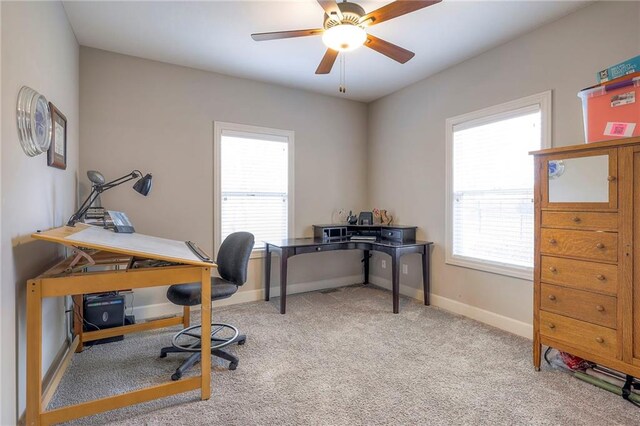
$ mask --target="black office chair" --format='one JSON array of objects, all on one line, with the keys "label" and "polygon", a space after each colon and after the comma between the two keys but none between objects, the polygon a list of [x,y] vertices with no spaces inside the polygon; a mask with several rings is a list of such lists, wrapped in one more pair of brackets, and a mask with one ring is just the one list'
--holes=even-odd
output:
[{"label": "black office chair", "polygon": [[[223,242],[219,250],[216,261],[219,277],[211,277],[211,301],[228,298],[236,292],[239,286],[243,285],[246,281],[249,258],[254,245],[254,236],[247,232],[237,232],[229,235]],[[201,325],[196,325],[184,329],[175,335],[172,340],[172,346],[161,349],[160,357],[164,358],[169,353],[177,353],[186,352],[191,354],[177,369],[172,376],[172,380],[179,380],[185,372],[200,360],[201,336]],[[230,324],[218,323],[212,323],[211,334],[211,354],[231,362],[228,369],[235,370],[239,362],[239,358],[221,349],[234,343],[241,345],[246,342],[246,335],[240,335],[237,328]],[[182,306],[193,306],[201,303],[201,296],[200,283],[189,283],[170,286],[167,292],[167,297],[172,303]]]}]

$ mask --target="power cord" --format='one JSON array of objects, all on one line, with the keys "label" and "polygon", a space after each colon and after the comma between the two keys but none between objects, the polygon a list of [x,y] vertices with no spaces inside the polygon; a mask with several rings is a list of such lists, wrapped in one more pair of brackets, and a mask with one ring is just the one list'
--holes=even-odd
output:
[{"label": "power cord", "polygon": [[[101,329],[100,327],[86,320],[84,317],[79,315],[80,306],[76,303],[76,302],[72,297],[72,302],[77,309],[72,310],[68,310],[65,312],[72,312],[74,313],[74,317],[78,321],[80,321],[94,328],[95,328],[96,331],[100,331]],[[93,342],[88,342],[91,344],[85,344],[84,346],[89,349],[91,349],[95,343]]]},{"label": "power cord", "polygon": [[548,365],[551,365],[551,363],[548,357],[549,354],[552,349],[553,348],[549,347],[545,350],[544,357],[544,358]]}]

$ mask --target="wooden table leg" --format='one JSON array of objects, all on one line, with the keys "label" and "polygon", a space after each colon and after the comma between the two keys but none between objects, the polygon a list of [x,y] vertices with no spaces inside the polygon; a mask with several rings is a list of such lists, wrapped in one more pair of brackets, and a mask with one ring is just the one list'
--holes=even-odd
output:
[{"label": "wooden table leg", "polygon": [[422,254],[423,283],[424,301],[424,305],[430,305],[430,257],[429,246],[425,244],[424,248],[424,252]]},{"label": "wooden table leg", "polygon": [[364,284],[368,284],[369,282],[369,273],[370,261],[369,263],[370,257],[370,251],[368,250],[364,250]]},{"label": "wooden table leg", "polygon": [[209,400],[211,392],[210,386],[211,376],[211,339],[209,338],[211,334],[211,279],[210,268],[202,267],[201,292],[201,355],[201,400]]},{"label": "wooden table leg", "polygon": [[190,325],[190,307],[188,306],[184,306],[183,309],[183,326],[184,328],[188,328]]},{"label": "wooden table leg", "polygon": [[265,301],[270,301],[270,292],[271,272],[271,252],[269,249],[269,244],[266,244],[265,259]]},{"label": "wooden table leg", "polygon": [[280,270],[280,298],[281,296],[280,305],[280,314],[286,314],[286,299],[288,262],[288,254],[287,249],[283,248],[281,253]]},{"label": "wooden table leg", "polygon": [[42,325],[42,311],[41,282],[38,280],[28,281],[27,288],[27,309],[26,314],[27,340],[26,389],[26,425],[40,425],[40,415],[42,411],[41,401],[42,395]]},{"label": "wooden table leg", "polygon": [[72,296],[73,304],[73,330],[75,335],[79,337],[79,343],[76,348],[76,353],[82,352],[84,347],[83,342],[84,344],[83,335],[84,330],[83,317],[84,314],[83,309],[83,305],[84,299],[82,294]]},{"label": "wooden table leg", "polygon": [[392,284],[393,306],[393,313],[395,314],[399,313],[399,292],[400,270],[400,257],[396,249],[392,254]]}]

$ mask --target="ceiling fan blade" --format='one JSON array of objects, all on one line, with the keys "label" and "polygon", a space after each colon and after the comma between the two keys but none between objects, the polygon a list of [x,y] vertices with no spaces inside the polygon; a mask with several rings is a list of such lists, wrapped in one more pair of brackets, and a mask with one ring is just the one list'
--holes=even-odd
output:
[{"label": "ceiling fan blade", "polygon": [[338,6],[336,0],[317,0],[318,2],[324,10],[327,15],[332,16],[332,14],[336,15],[340,21],[341,20],[343,19],[341,11]]},{"label": "ceiling fan blade", "polygon": [[327,49],[327,50],[318,67],[315,73],[318,74],[329,74],[337,57],[339,52],[335,50],[331,49]]},{"label": "ceiling fan blade", "polygon": [[365,24],[369,21],[368,24],[369,26],[378,24],[385,21],[404,15],[438,3],[442,0],[397,0],[367,14],[360,19],[360,23]]},{"label": "ceiling fan blade", "polygon": [[415,56],[415,53],[400,47],[391,43],[368,34],[364,45],[398,62],[403,64],[405,63]]},{"label": "ceiling fan blade", "polygon": [[280,39],[289,38],[309,36],[320,35],[325,31],[322,29],[306,29],[304,30],[280,31],[276,32],[256,33],[250,35],[256,41],[260,41]]}]

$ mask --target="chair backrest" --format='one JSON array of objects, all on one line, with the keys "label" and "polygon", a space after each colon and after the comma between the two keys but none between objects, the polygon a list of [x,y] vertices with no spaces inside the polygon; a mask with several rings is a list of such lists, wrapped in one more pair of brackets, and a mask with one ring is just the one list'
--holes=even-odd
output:
[{"label": "chair backrest", "polygon": [[243,285],[246,281],[248,264],[251,253],[254,246],[254,238],[253,234],[246,232],[236,232],[227,236],[220,246],[216,260],[218,272],[221,278],[238,286]]}]

